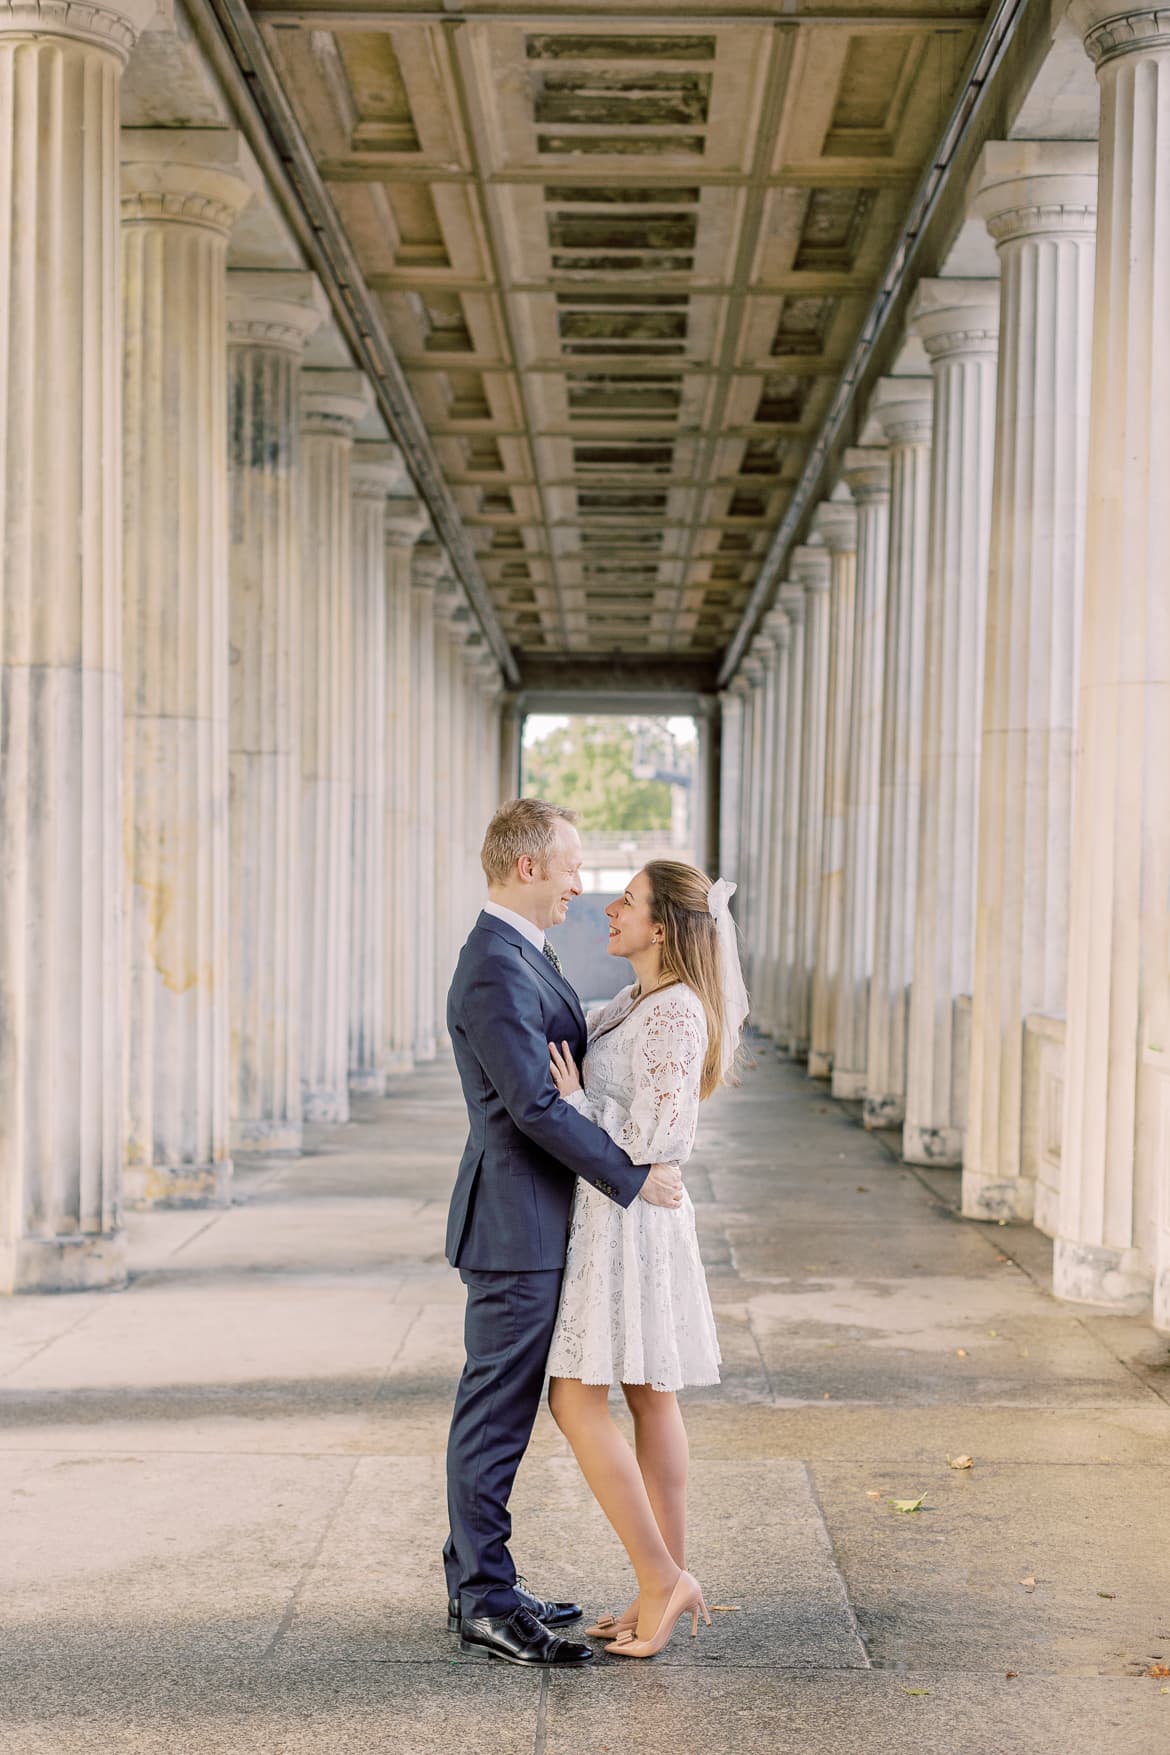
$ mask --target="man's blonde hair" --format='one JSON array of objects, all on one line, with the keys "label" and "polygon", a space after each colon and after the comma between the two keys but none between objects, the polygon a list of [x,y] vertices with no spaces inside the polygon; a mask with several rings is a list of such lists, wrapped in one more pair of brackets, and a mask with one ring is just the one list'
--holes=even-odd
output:
[{"label": "man's blonde hair", "polygon": [[535,798],[519,798],[505,803],[496,811],[487,829],[481,851],[481,863],[489,885],[506,883],[512,876],[518,859],[524,856],[531,857],[543,873],[547,869],[548,857],[555,842],[558,822],[576,823],[576,815],[572,810]]}]

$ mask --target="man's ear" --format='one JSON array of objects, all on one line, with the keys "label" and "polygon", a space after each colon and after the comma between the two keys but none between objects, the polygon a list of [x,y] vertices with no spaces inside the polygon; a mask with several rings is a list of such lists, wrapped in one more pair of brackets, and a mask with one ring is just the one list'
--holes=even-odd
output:
[{"label": "man's ear", "polygon": [[521,855],[517,861],[516,869],[519,880],[523,883],[531,883],[534,879],[536,874],[535,863],[530,855]]}]

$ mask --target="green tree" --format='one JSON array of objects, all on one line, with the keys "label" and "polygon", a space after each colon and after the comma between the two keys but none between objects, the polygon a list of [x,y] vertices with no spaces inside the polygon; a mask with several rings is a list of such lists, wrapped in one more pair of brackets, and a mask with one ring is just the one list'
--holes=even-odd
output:
[{"label": "green tree", "polygon": [[634,778],[635,756],[643,764],[652,756],[666,769],[673,767],[673,744],[664,722],[651,720],[632,721],[606,717],[577,717],[531,744],[525,752],[525,791],[575,809],[582,832],[631,833],[670,829],[671,821],[671,788],[664,782]]}]

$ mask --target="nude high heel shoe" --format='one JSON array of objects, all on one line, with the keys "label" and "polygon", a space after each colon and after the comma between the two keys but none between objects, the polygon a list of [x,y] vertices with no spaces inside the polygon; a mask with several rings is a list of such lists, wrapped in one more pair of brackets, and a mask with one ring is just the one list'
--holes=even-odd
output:
[{"label": "nude high heel shoe", "polygon": [[610,1612],[602,1613],[594,1624],[584,1629],[584,1636],[614,1639],[626,1630],[636,1630],[639,1608],[635,1605],[624,1612],[620,1617]]},{"label": "nude high heel shoe", "polygon": [[682,1617],[689,1612],[692,1618],[692,1637],[696,1637],[699,1612],[703,1614],[706,1625],[711,1626],[711,1621],[699,1583],[690,1573],[682,1571],[677,1581],[657,1630],[649,1639],[639,1640],[630,1628],[623,1630],[613,1642],[606,1645],[605,1649],[608,1653],[635,1658],[648,1658],[656,1655],[664,1649]]}]

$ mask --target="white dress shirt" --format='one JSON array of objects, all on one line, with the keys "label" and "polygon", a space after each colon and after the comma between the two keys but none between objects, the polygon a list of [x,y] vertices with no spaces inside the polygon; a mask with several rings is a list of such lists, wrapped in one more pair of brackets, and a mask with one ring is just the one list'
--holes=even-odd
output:
[{"label": "white dress shirt", "polygon": [[510,909],[489,899],[483,905],[483,911],[515,928],[534,948],[543,953],[545,944],[545,933],[530,920]]}]

